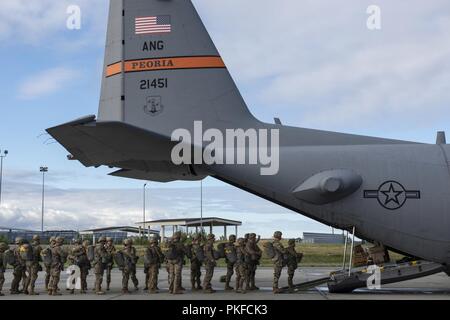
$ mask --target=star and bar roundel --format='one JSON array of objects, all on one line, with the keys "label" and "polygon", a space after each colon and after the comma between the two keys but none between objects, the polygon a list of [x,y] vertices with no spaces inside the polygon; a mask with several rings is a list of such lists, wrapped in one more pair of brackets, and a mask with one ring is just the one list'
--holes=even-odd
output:
[{"label": "star and bar roundel", "polygon": [[401,208],[405,204],[408,199],[420,199],[421,195],[420,190],[407,190],[403,185],[396,181],[391,180],[382,183],[377,190],[364,190],[364,199],[377,199],[380,205],[386,209],[391,210],[396,210]]}]

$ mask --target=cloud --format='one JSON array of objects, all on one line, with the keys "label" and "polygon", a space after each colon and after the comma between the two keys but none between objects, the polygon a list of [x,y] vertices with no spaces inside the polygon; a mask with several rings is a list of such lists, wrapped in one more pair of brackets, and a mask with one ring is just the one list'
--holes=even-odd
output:
[{"label": "cloud", "polygon": [[[37,45],[41,46],[46,43],[49,39],[55,40],[56,36],[58,41],[50,41],[55,45],[60,46],[74,41],[80,45],[86,44],[86,40],[98,41],[99,35],[103,35],[106,28],[106,14],[109,1],[103,0],[40,0],[36,1],[22,0],[2,0],[0,15],[0,39],[4,42],[23,43],[31,45]],[[81,9],[83,41],[69,37],[69,33],[77,34],[77,32],[66,29],[66,22],[68,18],[67,9],[70,5],[78,5]]]},{"label": "cloud", "polygon": [[[45,206],[45,229],[66,229],[81,230],[89,228],[124,225],[133,225],[137,222],[142,220],[142,189],[90,189],[60,189],[48,185],[46,189]],[[305,217],[235,188],[227,186],[221,187],[204,187],[204,217],[219,217],[242,221],[243,225],[240,229],[240,233],[255,232],[265,237],[270,237],[276,229],[280,229],[288,237],[300,237],[303,231],[330,231],[327,227]],[[35,230],[40,228],[41,218],[41,185],[23,182],[19,183],[9,182],[4,190],[0,212],[1,226],[29,229]],[[147,206],[146,219],[183,218],[200,216],[200,200],[198,188],[148,188],[147,193]],[[218,228],[213,231],[222,234],[224,228]]]},{"label": "cloud", "polygon": [[64,87],[67,83],[75,80],[80,74],[75,70],[63,67],[58,67],[43,71],[29,77],[20,85],[19,90],[19,97],[22,99],[34,99],[39,98],[43,96],[51,94],[55,92]]},{"label": "cloud", "polygon": [[343,5],[338,1],[321,0],[313,1],[284,0],[279,6],[272,1],[211,0],[195,2],[230,70],[244,89],[244,96],[257,105],[250,106],[251,111],[263,116],[276,114],[287,119],[291,124],[332,130],[351,131],[374,129],[385,132],[412,128],[411,124],[426,128],[434,127],[441,118],[450,116],[450,61],[450,13],[447,0],[424,1],[417,0],[405,2],[381,0],[377,2],[381,9],[382,29],[378,31],[369,31],[366,26],[366,9],[373,1],[349,0]]}]

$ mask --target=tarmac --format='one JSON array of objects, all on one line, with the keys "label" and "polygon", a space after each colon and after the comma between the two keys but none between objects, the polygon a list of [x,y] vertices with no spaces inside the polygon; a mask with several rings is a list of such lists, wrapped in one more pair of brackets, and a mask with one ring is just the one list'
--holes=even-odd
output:
[{"label": "tarmac", "polygon": [[[257,269],[256,282],[260,289],[242,294],[223,290],[224,284],[220,282],[220,277],[226,273],[226,268],[216,268],[213,280],[213,288],[218,291],[213,294],[207,294],[200,292],[191,292],[190,285],[189,269],[185,268],[183,272],[183,286],[187,289],[183,295],[172,295],[168,293],[167,275],[165,268],[161,268],[158,287],[162,290],[157,294],[149,294],[142,290],[145,277],[142,269],[138,269],[137,275],[140,283],[140,291],[132,291],[133,286],[130,280],[130,294],[121,294],[121,271],[113,269],[111,288],[105,295],[97,295],[91,290],[94,283],[94,276],[92,272],[88,277],[88,284],[90,291],[86,294],[80,294],[77,290],[72,294],[66,290],[66,281],[68,276],[63,272],[61,276],[60,285],[62,296],[50,296],[45,293],[44,286],[44,272],[40,272],[37,282],[36,291],[41,294],[37,296],[17,295],[10,295],[9,290],[12,278],[12,271],[8,269],[5,275],[6,280],[3,291],[4,295],[0,300],[86,300],[225,300],[349,300],[429,300],[450,300],[450,278],[445,273],[441,273],[421,278],[383,286],[380,290],[359,289],[349,294],[330,294],[325,284],[291,294],[272,294],[273,269],[269,268],[261,268]],[[311,267],[301,269],[296,274],[294,283],[300,283],[326,277],[336,268]],[[283,270],[280,286],[287,286],[286,270]]]}]

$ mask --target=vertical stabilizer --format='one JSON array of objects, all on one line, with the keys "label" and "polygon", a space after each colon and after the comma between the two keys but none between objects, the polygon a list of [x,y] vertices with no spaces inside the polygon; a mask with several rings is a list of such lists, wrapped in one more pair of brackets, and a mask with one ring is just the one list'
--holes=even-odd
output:
[{"label": "vertical stabilizer", "polygon": [[236,86],[193,5],[190,0],[111,0],[111,8],[108,27],[108,35],[105,59],[105,68],[99,114],[99,120],[118,120],[168,136],[177,128],[192,129],[194,120],[202,120],[205,127],[223,128],[227,126],[236,127],[245,127],[254,120],[247,108]]}]

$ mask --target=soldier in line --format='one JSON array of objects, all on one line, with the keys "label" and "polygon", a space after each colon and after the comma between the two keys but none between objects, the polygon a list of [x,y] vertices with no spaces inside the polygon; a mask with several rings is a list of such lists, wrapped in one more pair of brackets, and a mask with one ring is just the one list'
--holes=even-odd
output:
[{"label": "soldier in line", "polygon": [[116,249],[113,243],[113,239],[109,237],[106,238],[106,243],[105,247],[107,252],[107,256],[106,261],[107,259],[106,266],[106,280],[107,286],[106,290],[109,291],[110,289],[111,277],[111,273],[114,264],[113,257],[116,252]]},{"label": "soldier in line", "polygon": [[45,275],[45,289],[48,293],[49,288],[49,284],[51,276],[51,249],[56,245],[55,236],[54,238],[53,236],[49,238],[49,247],[45,250],[44,250],[40,253],[48,255],[48,259],[44,259]]},{"label": "soldier in line", "polygon": [[[80,278],[81,284],[80,293],[86,293],[86,290],[83,284],[86,283],[86,280],[88,269],[87,270],[89,259],[88,261],[87,253],[84,247],[83,247],[81,239],[74,239],[72,248],[69,256],[69,260],[73,265],[77,265],[80,269]],[[74,288],[71,291],[72,295],[74,292]]]},{"label": "soldier in line", "polygon": [[43,270],[40,264],[42,260],[41,255],[42,248],[40,245],[40,238],[38,235],[34,235],[32,239],[31,247],[32,253],[32,260],[27,262],[27,271],[29,276],[29,280],[27,282],[27,289],[29,295],[39,295],[35,291],[35,284],[38,277],[38,272]]},{"label": "soldier in line", "polygon": [[4,273],[6,264],[4,260],[4,254],[9,248],[9,246],[5,243],[1,242],[3,243],[0,243],[0,296],[4,296],[3,292],[2,294],[3,285],[5,281]]},{"label": "soldier in line", "polygon": [[95,273],[95,291],[97,295],[103,295],[104,293],[102,290],[102,285],[104,272],[106,268],[107,254],[106,247],[105,249],[106,238],[102,236],[99,238],[98,243],[95,247],[94,252],[94,258],[93,262]]},{"label": "soldier in line", "polygon": [[64,269],[65,257],[65,253],[63,252],[63,248],[64,238],[60,237],[55,238],[56,245],[52,247],[51,252],[52,258],[51,271],[51,275],[49,285],[48,294],[55,296],[62,295],[58,291],[58,283],[59,285],[61,271]]},{"label": "soldier in line", "polygon": [[236,250],[237,260],[235,264],[236,276],[236,290],[235,288],[236,293],[246,293],[249,285],[248,276],[249,275],[248,270],[248,263],[247,265],[248,258],[248,254],[245,248],[245,238],[238,238],[236,246]]},{"label": "soldier in line", "polygon": [[80,265],[80,269],[81,275],[80,273],[81,283],[81,293],[87,293],[88,289],[87,284],[87,277],[91,268],[91,263],[88,258],[88,252],[90,245],[90,241],[85,239],[82,243],[83,254],[83,258],[81,259],[85,262],[81,264]]},{"label": "soldier in line", "polygon": [[131,276],[131,278],[133,283],[136,291],[140,290],[138,289],[138,280],[136,277],[136,265],[138,258],[135,247],[132,246],[132,239],[125,239],[123,243],[125,247],[122,252],[124,259],[124,267],[122,271],[122,293],[129,293],[128,288],[128,283]]},{"label": "soldier in line", "polygon": [[145,259],[148,266],[147,270],[148,282],[146,285],[149,293],[158,293],[158,286],[157,288],[158,280],[159,269],[163,260],[164,262],[164,257],[160,248],[158,244],[158,238],[153,238],[149,241],[149,245],[145,252]]},{"label": "soldier in line", "polygon": [[225,286],[225,290],[233,290],[234,288],[230,286],[230,282],[232,277],[234,273],[234,266],[236,262],[237,261],[232,261],[228,258],[234,255],[235,257],[236,253],[236,246],[235,248],[236,236],[234,235],[229,235],[229,240],[225,247],[226,254],[225,256],[225,260],[227,267],[226,281]]},{"label": "soldier in line", "polygon": [[14,253],[15,259],[13,267],[13,279],[11,285],[11,291],[10,289],[11,294],[19,294],[23,292],[19,290],[20,281],[23,280],[23,284],[27,282],[26,275],[26,262],[23,258],[21,254],[21,249],[23,252],[23,246],[25,243],[24,239],[19,237],[15,239],[16,246],[14,249]]},{"label": "soldier in line", "polygon": [[293,280],[295,272],[298,267],[298,263],[299,263],[303,255],[302,253],[297,253],[295,249],[295,239],[289,239],[288,243],[288,247],[286,250],[287,260],[288,276],[288,280],[289,292],[293,294],[294,290]]},{"label": "soldier in line", "polygon": [[201,235],[195,234],[192,241],[192,245],[189,249],[191,250],[190,260],[191,278],[191,283],[192,291],[202,290],[203,288],[201,285],[201,267],[204,254],[200,256],[199,255],[203,249],[201,242]]},{"label": "soldier in line", "polygon": [[216,291],[212,289],[211,281],[213,277],[214,271],[214,269],[216,265],[216,261],[214,251],[215,234],[209,234],[207,237],[207,241],[204,247],[205,257],[204,266],[205,264],[205,274],[203,284],[203,289],[205,293],[213,293]]},{"label": "soldier in line", "polygon": [[274,263],[274,273],[273,288],[273,292],[276,294],[281,292],[278,285],[279,285],[279,279],[281,275],[282,269],[285,264],[285,256],[287,253],[286,249],[284,247],[281,242],[282,236],[282,232],[278,231],[276,231],[273,236],[274,240],[273,242],[273,246],[275,253],[275,255],[273,259],[272,259]]},{"label": "soldier in line", "polygon": [[169,249],[167,253],[167,264],[169,271],[169,292],[172,294],[181,294],[183,293],[181,285],[182,280],[181,278],[184,259],[184,247],[181,241],[181,236],[177,231],[173,236],[171,240],[168,245]]},{"label": "soldier in line", "polygon": [[250,286],[249,290],[260,290],[255,284],[255,279],[257,266],[259,265],[262,254],[262,252],[258,245],[260,238],[259,236],[257,240],[256,233],[249,234],[246,246],[247,253],[248,253],[250,258],[248,264],[249,280]]}]

